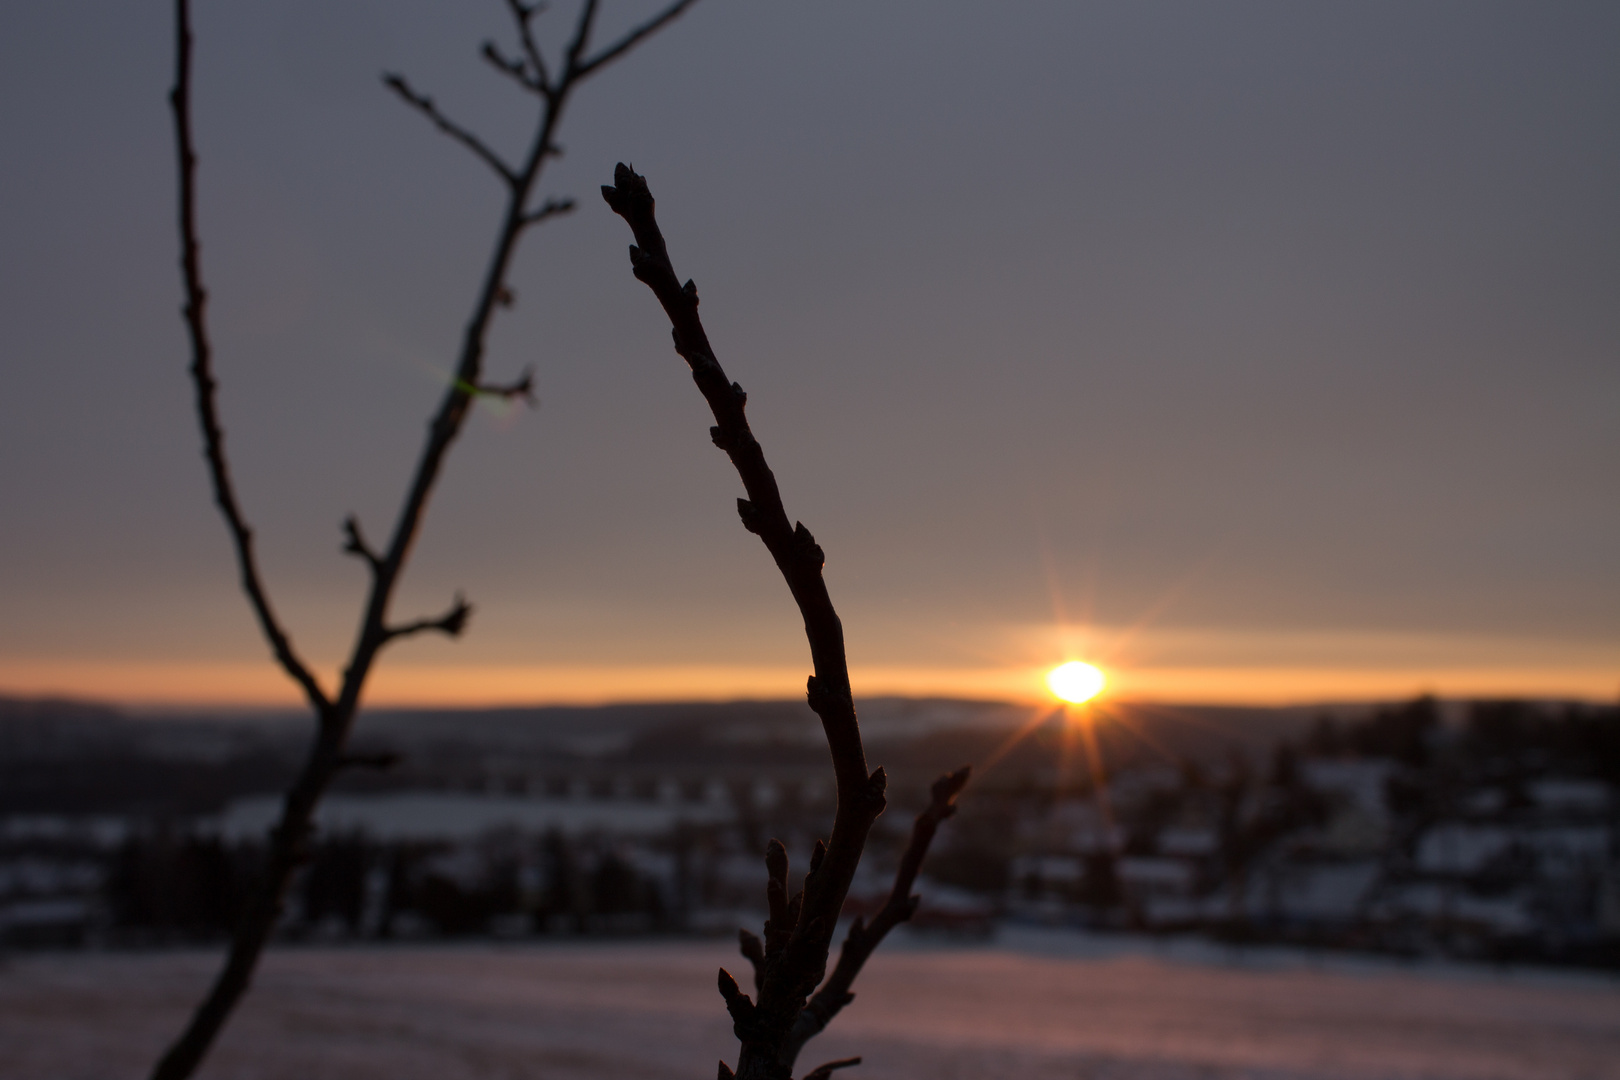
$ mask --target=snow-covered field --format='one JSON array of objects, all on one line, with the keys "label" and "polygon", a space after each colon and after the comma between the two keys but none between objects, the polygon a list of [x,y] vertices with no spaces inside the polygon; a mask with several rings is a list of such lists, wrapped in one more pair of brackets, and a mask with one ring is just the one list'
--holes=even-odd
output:
[{"label": "snow-covered field", "polygon": [[[1539,973],[1486,973],[1182,947],[1162,950],[1053,933],[1009,931],[992,945],[965,948],[902,940],[875,957],[858,986],[859,998],[806,1053],[801,1069],[858,1052],[866,1061],[849,1080],[998,1078],[1087,1080],[1321,1080],[1325,1078],[1620,1078],[1620,981]],[[472,945],[278,950],[267,958],[254,989],[202,1072],[213,1080],[411,1080],[713,1077],[717,1057],[734,1060],[735,1046],[713,980],[720,964],[742,976],[746,964],[721,942],[575,945]],[[0,1076],[13,1080],[140,1078],[177,1027],[218,961],[210,952],[17,954],[0,961]]]}]

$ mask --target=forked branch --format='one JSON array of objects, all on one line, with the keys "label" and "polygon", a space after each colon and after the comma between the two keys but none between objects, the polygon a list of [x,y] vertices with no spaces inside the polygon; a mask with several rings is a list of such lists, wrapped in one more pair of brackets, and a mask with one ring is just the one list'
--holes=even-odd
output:
[{"label": "forked branch", "polygon": [[955,800],[970,779],[970,767],[966,767],[941,777],[932,784],[930,804],[915,818],[908,845],[903,853],[888,900],[869,925],[857,917],[848,931],[835,969],[799,1014],[787,1049],[792,1061],[806,1042],[822,1031],[837,1013],[854,998],[851,988],[862,967],[890,930],[914,916],[921,898],[911,891],[939,825],[956,812]]},{"label": "forked branch", "polygon": [[385,561],[382,556],[374,550],[364,536],[358,521],[353,514],[345,519],[344,526],[346,541],[343,549],[345,553],[354,555],[366,562],[374,574],[381,572]]},{"label": "forked branch", "polygon": [[[511,75],[529,74],[541,84],[542,105],[530,147],[521,167],[511,167],[477,137],[442,114],[431,99],[414,91],[400,75],[384,78],[394,92],[490,165],[508,187],[508,200],[450,383],[433,418],[386,547],[372,547],[352,517],[345,523],[346,551],[365,560],[372,575],[360,625],[338,692],[329,696],[296,651],[271,606],[254,556],[253,539],[232,486],[217,408],[196,228],[196,166],[191,119],[191,37],[188,0],[176,0],[176,80],[171,96],[179,160],[179,219],[186,322],[192,353],[191,372],[213,490],[232,537],[245,592],[278,662],[302,689],[317,717],[316,733],[303,766],[285,796],[280,819],[271,832],[260,887],[246,901],[224,965],[185,1028],[156,1065],[152,1080],[183,1080],[192,1075],[250,983],[258,958],[273,932],[292,876],[306,855],[316,807],[337,771],[364,763],[343,751],[370,672],[383,647],[400,637],[431,631],[459,635],[472,609],[460,596],[444,615],[391,625],[388,610],[447,455],[478,396],[533,400],[532,372],[507,385],[485,383],[482,376],[486,336],[496,309],[512,302],[506,278],[518,241],[528,227],[570,208],[568,200],[550,200],[535,211],[527,209],[546,160],[557,153],[553,137],[569,94],[588,73],[570,60],[568,73],[554,85],[546,85],[546,68],[529,26],[541,5],[508,0],[530,67],[514,69],[497,53],[493,58]],[[587,44],[596,3],[587,1],[568,55],[577,59]]]},{"label": "forked branch", "polygon": [[547,5],[538,1],[532,4],[525,4],[518,0],[507,0],[508,7],[514,19],[525,55],[533,70],[533,80],[541,94],[551,93],[546,63],[532,31],[532,20],[546,9]]}]

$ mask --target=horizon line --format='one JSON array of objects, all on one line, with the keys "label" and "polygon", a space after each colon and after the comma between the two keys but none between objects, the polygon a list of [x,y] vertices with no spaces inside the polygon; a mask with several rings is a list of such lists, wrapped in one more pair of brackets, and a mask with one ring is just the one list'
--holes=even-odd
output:
[{"label": "horizon line", "polygon": [[[1415,668],[1411,669],[1229,666],[1114,669],[1102,700],[1121,704],[1255,708],[1340,708],[1403,701],[1426,695],[1446,700],[1512,700],[1606,704],[1620,700],[1620,676],[1605,669],[1525,667]],[[363,706],[368,710],[479,710],[800,701],[809,666],[629,665],[483,665],[433,666],[398,664],[379,669]],[[105,705],[134,713],[222,711],[240,713],[305,712],[309,707],[273,662],[167,663],[0,660],[0,696],[29,700],[58,700]],[[1029,706],[1054,702],[1043,684],[1047,666],[983,668],[854,667],[850,670],[857,700],[904,699]]]}]

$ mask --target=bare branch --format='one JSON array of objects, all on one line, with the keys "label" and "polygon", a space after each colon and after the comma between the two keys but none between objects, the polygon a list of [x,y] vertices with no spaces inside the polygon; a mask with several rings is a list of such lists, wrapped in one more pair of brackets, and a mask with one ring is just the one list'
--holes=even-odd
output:
[{"label": "bare branch", "polygon": [[[180,163],[180,225],[187,322],[193,353],[192,371],[215,494],[230,527],[251,604],[280,663],[303,688],[318,718],[317,732],[304,763],[283,801],[280,819],[271,832],[260,886],[252,893],[234,931],[224,964],[183,1030],[154,1067],[152,1080],[187,1080],[195,1071],[250,983],[258,961],[278,921],[289,884],[305,856],[316,807],[335,774],[346,765],[343,752],[368,676],[381,650],[396,637],[431,630],[458,635],[471,610],[461,597],[445,616],[390,628],[386,615],[448,453],[465,424],[471,403],[479,395],[532,398],[532,375],[509,386],[486,386],[481,379],[488,330],[496,308],[512,298],[505,279],[530,214],[525,211],[547,159],[560,153],[554,141],[561,112],[578,77],[571,77],[542,93],[543,103],[522,168],[514,170],[477,138],[439,113],[431,99],[415,93],[399,75],[386,75],[385,82],[409,104],[488,163],[508,185],[508,200],[463,337],[450,386],[433,417],[385,549],[371,549],[355,525],[350,540],[374,571],[359,630],[339,687],[330,699],[295,652],[269,606],[253,556],[252,535],[240,513],[226,467],[204,318],[205,299],[198,262],[194,203],[195,166],[190,117],[191,40],[188,0],[176,0],[177,76],[172,98]],[[508,0],[541,83],[545,69],[526,27],[541,5]],[[588,40],[595,8],[593,0],[582,16],[571,53],[575,66]]]},{"label": "bare branch", "polygon": [[912,917],[921,899],[910,892],[939,825],[955,813],[955,800],[969,780],[971,769],[966,765],[955,772],[938,778],[931,787],[930,804],[915,818],[909,842],[903,854],[889,898],[869,926],[858,917],[849,929],[835,970],[799,1014],[789,1043],[787,1061],[791,1063],[808,1040],[821,1032],[838,1012],[854,998],[851,988],[865,962],[891,929]]},{"label": "bare branch", "polygon": [[683,286],[674,271],[654,213],[655,202],[644,179],[622,163],[615,169],[614,186],[602,188],[605,202],[631,226],[637,242],[630,250],[633,274],[652,289],[671,322],[676,350],[685,360],[716,421],[710,438],[729,455],[748,496],[737,503],[745,526],[761,537],[794,597],[804,621],[815,673],[807,682],[807,701],[822,721],[837,779],[837,806],[830,841],[812,862],[802,893],[783,904],[778,895],[786,883],[785,851],[777,867],[776,843],[769,852],[771,919],[766,928],[765,967],[757,1005],[749,1010],[747,1024],[733,1013],[741,1046],[737,1073],[744,1080],[764,1080],[784,1075],[792,1060],[782,1058],[798,1015],[824,974],[832,935],[873,821],[883,809],[886,778],[881,767],[869,774],[851,692],[842,628],[821,574],[825,556],[803,524],[790,525],[776,481],[746,420],[743,388],[728,380],[713,352],[699,316],[696,288],[690,281]]},{"label": "bare branch", "polygon": [[588,45],[598,7],[598,0],[584,0],[577,20],[574,34],[565,51],[564,69],[559,81],[563,87],[570,86],[580,78],[580,59]]},{"label": "bare branch", "polygon": [[632,30],[613,45],[581,65],[575,71],[576,77],[583,78],[622,56],[642,41],[676,18],[697,0],[677,0],[672,5],[656,16]]},{"label": "bare branch", "polygon": [[571,198],[566,197],[559,199],[548,199],[536,210],[525,214],[522,224],[526,227],[538,224],[551,217],[571,213],[575,208],[575,201]]},{"label": "bare branch", "polygon": [[526,90],[543,95],[548,94],[548,88],[531,73],[527,63],[523,60],[507,57],[493,41],[486,41],[481,50],[481,55],[500,72],[515,80]]},{"label": "bare branch", "polygon": [[817,1067],[805,1075],[801,1080],[827,1080],[834,1071],[858,1065],[862,1062],[862,1058],[858,1056],[849,1058],[831,1061]]},{"label": "bare branch", "polygon": [[423,618],[408,623],[386,628],[383,632],[384,640],[392,640],[424,632],[433,631],[441,632],[453,638],[459,636],[463,631],[472,611],[472,606],[458,593],[452,605],[445,614],[436,618]]},{"label": "bare branch", "polygon": [[[539,406],[533,388],[534,373],[532,366],[525,368],[523,374],[516,380],[507,384],[470,384],[458,379],[454,380],[455,388],[470,396],[488,397],[509,401],[522,398],[531,408]],[[515,298],[511,291],[503,287],[495,301],[502,306],[509,307],[515,303]]]},{"label": "bare branch", "polygon": [[508,7],[514,18],[525,54],[534,72],[541,91],[549,97],[554,91],[551,87],[547,68],[543,55],[534,38],[531,25],[534,17],[544,12],[550,6],[542,1],[527,5],[518,0],[507,0]]},{"label": "bare branch", "polygon": [[344,527],[346,539],[343,551],[361,558],[367,563],[374,574],[382,569],[385,560],[369,544],[362,533],[358,520],[353,514],[345,518]]},{"label": "bare branch", "polygon": [[452,121],[439,111],[432,98],[416,93],[402,76],[391,73],[384,73],[383,82],[410,105],[425,115],[442,131],[468,148],[499,174],[508,187],[516,187],[520,181],[517,173],[475,135]]},{"label": "bare branch", "polygon": [[275,613],[263,585],[254,550],[253,532],[240,509],[224,448],[224,432],[218,416],[211,348],[206,325],[207,294],[202,278],[196,215],[196,158],[192,134],[190,105],[191,39],[188,0],[176,0],[177,55],[176,83],[169,98],[175,122],[179,163],[179,223],[182,250],[181,265],[186,300],[183,311],[192,350],[191,379],[216,503],[225,519],[236,551],[241,583],[277,661],[302,690],[318,714],[330,712],[331,702],[313,674],[301,659]]}]

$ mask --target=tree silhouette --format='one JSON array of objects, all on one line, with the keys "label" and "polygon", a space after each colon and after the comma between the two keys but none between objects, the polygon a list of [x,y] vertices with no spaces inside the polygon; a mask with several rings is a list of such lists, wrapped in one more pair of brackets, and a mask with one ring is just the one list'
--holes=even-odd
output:
[{"label": "tree silhouette", "polygon": [[345,550],[367,566],[371,580],[359,631],[337,688],[327,689],[306,663],[274,609],[256,559],[253,534],[236,494],[227,460],[207,323],[196,215],[196,157],[191,122],[191,32],[188,0],[176,0],[176,79],[171,96],[179,161],[179,221],[185,321],[191,348],[191,374],[213,493],[231,536],[244,592],[278,664],[301,690],[314,715],[315,731],[306,759],[286,795],[280,819],[271,832],[263,875],[235,930],[225,964],[187,1026],[155,1066],[153,1080],[179,1080],[192,1075],[248,986],[257,961],[277,922],[291,877],[307,856],[313,814],[326,789],[340,770],[374,763],[344,752],[366,681],[384,647],[402,638],[430,632],[459,636],[473,609],[459,595],[442,614],[402,622],[392,620],[389,608],[447,454],[477,397],[530,398],[532,374],[504,384],[484,381],[485,338],[497,308],[510,301],[506,279],[517,244],[530,228],[573,208],[573,200],[547,198],[535,205],[534,194],[547,161],[558,153],[554,139],[565,105],[581,84],[681,15],[696,0],[677,0],[605,47],[593,42],[599,0],[582,0],[561,56],[549,61],[536,36],[534,25],[545,4],[506,0],[518,43],[515,55],[488,41],[482,48],[483,59],[537,101],[537,120],[523,160],[511,164],[396,73],[383,76],[387,87],[490,167],[507,192],[506,204],[450,383],[435,415],[386,546],[373,547],[352,515],[344,524]]}]

